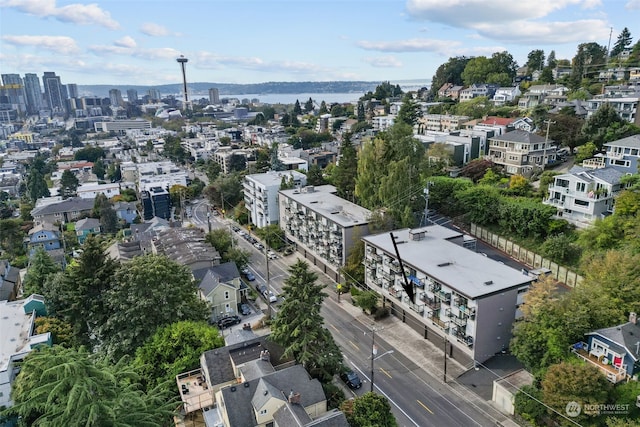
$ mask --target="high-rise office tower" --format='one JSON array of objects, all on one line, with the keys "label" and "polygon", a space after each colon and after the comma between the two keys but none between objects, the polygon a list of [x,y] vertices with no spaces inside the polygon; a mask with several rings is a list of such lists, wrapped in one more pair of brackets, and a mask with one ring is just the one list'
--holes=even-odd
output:
[{"label": "high-rise office tower", "polygon": [[27,109],[28,114],[38,114],[43,107],[43,96],[39,78],[36,73],[26,73],[24,77],[24,84],[26,97]]},{"label": "high-rise office tower", "polygon": [[149,89],[147,93],[149,97],[152,101],[156,101],[161,100],[161,96],[160,92],[156,89]]},{"label": "high-rise office tower", "polygon": [[209,91],[209,100],[210,104],[220,104],[219,92],[218,88],[210,88]]},{"label": "high-rise office tower", "polygon": [[66,85],[69,98],[79,98],[78,88],[77,84],[68,84]]},{"label": "high-rise office tower", "polygon": [[2,74],[1,76],[3,85],[0,88],[0,95],[4,103],[9,104],[19,112],[24,114],[26,111],[26,95],[24,89],[23,81],[19,74]]},{"label": "high-rise office tower", "polygon": [[65,89],[61,83],[60,77],[56,76],[55,72],[45,72],[42,78],[46,102],[53,113],[66,113],[65,104]]},{"label": "high-rise office tower", "polygon": [[109,97],[111,106],[118,107],[122,106],[123,104],[123,100],[120,89],[110,89],[109,92]]},{"label": "high-rise office tower", "polygon": [[138,94],[136,90],[132,89],[128,89],[127,92],[127,99],[129,103],[133,104],[137,103],[138,99]]}]

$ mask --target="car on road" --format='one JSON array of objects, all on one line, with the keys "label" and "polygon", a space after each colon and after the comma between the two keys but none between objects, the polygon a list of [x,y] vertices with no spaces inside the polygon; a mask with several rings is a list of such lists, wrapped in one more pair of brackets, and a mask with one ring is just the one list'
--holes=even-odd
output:
[{"label": "car on road", "polygon": [[254,275],[254,274],[249,271],[245,274],[246,279],[251,282],[251,281],[255,281],[256,279]]},{"label": "car on road", "polygon": [[270,250],[267,254],[269,259],[273,260],[274,259],[278,258],[278,256],[275,252]]},{"label": "car on road", "polygon": [[252,312],[249,305],[245,303],[244,303],[240,305],[240,309],[239,310],[242,315],[250,315]]},{"label": "car on road", "polygon": [[268,291],[265,289],[262,294],[263,294],[264,298],[268,300],[269,302],[273,303],[277,302],[277,298],[276,296],[272,291]]},{"label": "car on road", "polygon": [[362,384],[362,383],[358,375],[358,374],[353,371],[346,371],[341,374],[341,379],[352,389],[357,389],[361,388]]},{"label": "car on road", "polygon": [[230,316],[219,319],[217,323],[219,329],[223,329],[240,323],[241,321],[239,317],[234,315],[235,316]]},{"label": "car on road", "polygon": [[255,241],[254,245],[258,250],[262,251],[264,249],[264,245],[260,244],[262,243],[256,242]]},{"label": "car on road", "polygon": [[240,227],[234,225],[233,227],[232,225],[232,229],[234,232],[238,232],[240,231]]}]

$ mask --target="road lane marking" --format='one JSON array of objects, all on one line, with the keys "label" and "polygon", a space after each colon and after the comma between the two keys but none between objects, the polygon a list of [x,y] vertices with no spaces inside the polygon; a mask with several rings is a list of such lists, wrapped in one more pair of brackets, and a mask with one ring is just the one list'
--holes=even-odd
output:
[{"label": "road lane marking", "polygon": [[393,378],[385,369],[381,368],[379,368],[380,370],[381,371],[390,378]]},{"label": "road lane marking", "polygon": [[421,406],[431,414],[433,415],[434,413],[423,403],[419,400],[416,400],[419,405]]},{"label": "road lane marking", "polygon": [[359,348],[356,344],[351,341],[348,342],[356,349],[359,350]]},{"label": "road lane marking", "polygon": [[330,325],[335,331],[339,333],[340,331],[335,325],[331,324]]}]

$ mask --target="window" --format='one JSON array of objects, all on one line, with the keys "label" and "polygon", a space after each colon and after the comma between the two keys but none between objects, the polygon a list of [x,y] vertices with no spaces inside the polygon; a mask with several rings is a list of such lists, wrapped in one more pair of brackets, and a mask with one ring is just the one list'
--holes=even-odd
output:
[{"label": "window", "polygon": [[264,409],[260,411],[260,415],[266,415],[268,411],[265,409]]},{"label": "window", "polygon": [[587,201],[576,199],[575,201],[574,199],[574,204],[580,206],[585,206],[583,207],[589,206],[589,202]]},{"label": "window", "polygon": [[576,191],[580,192],[584,192],[586,188],[586,184],[581,182],[577,182],[576,185]]},{"label": "window", "polygon": [[229,291],[225,291],[224,295],[225,297],[225,299],[229,299]]}]

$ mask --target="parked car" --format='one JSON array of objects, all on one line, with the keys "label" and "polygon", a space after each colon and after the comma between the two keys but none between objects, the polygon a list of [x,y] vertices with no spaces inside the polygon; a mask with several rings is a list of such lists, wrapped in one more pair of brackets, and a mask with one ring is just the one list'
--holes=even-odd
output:
[{"label": "parked car", "polygon": [[245,274],[246,279],[249,281],[255,281],[256,278],[255,278],[254,274],[249,271]]},{"label": "parked car", "polygon": [[341,379],[352,389],[357,389],[361,388],[362,384],[362,383],[358,375],[358,374],[353,371],[346,371],[348,372],[343,372],[341,375]]},{"label": "parked car", "polygon": [[273,259],[271,260],[278,258],[278,256],[275,252],[270,250],[267,254],[269,259]]},{"label": "parked car", "polygon": [[235,316],[230,316],[219,319],[217,323],[219,329],[223,329],[240,323],[241,321],[239,317],[234,315]]},{"label": "parked car", "polygon": [[250,308],[248,304],[244,303],[240,305],[240,313],[243,315],[249,315],[252,313]]},{"label": "parked car", "polygon": [[269,302],[273,303],[277,302],[277,298],[276,296],[272,291],[268,291],[265,289],[262,294],[263,294],[264,298],[268,300]]},{"label": "parked car", "polygon": [[262,251],[264,249],[264,245],[260,244],[262,243],[256,242],[255,241],[254,245],[258,250]]},{"label": "parked car", "polygon": [[238,232],[240,231],[240,227],[234,225],[233,227],[232,225],[232,229],[234,232]]}]

